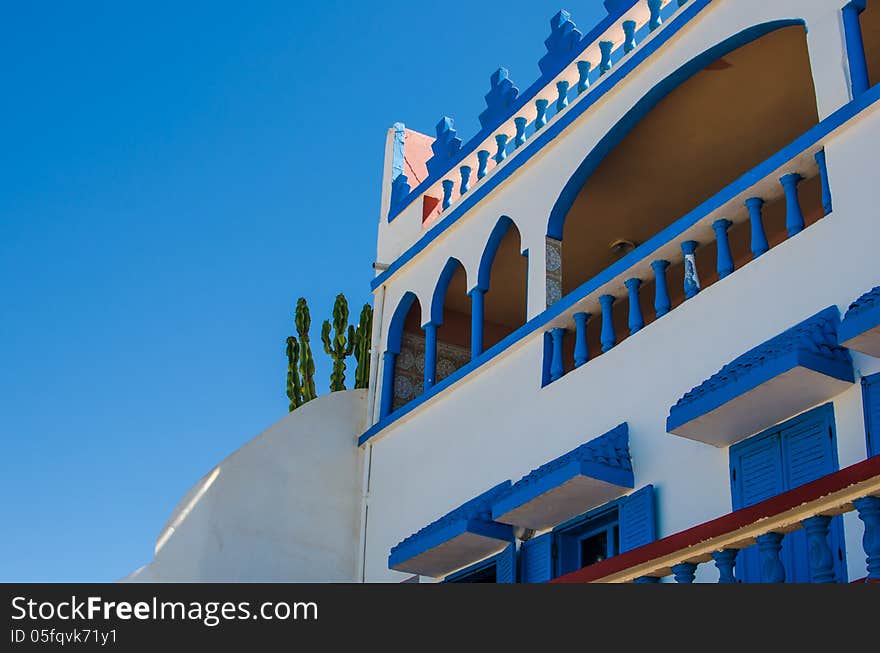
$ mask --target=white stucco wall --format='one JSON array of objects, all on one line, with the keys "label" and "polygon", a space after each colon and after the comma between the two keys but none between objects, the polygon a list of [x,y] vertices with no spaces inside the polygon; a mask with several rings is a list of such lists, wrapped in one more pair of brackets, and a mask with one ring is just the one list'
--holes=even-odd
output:
[{"label": "white stucco wall", "polygon": [[356,576],[363,454],[354,444],[365,423],[367,393],[366,389],[326,394],[290,413],[233,453],[198,482],[179,503],[156,542],[154,560],[125,579],[129,581],[355,582]]},{"label": "white stucco wall", "polygon": [[[728,451],[665,433],[665,422],[669,409],[681,395],[742,353],[832,304],[844,311],[853,299],[880,282],[876,209],[880,192],[872,174],[880,141],[880,113],[873,107],[825,143],[834,204],[834,213],[735,272],[610,351],[541,389],[542,330],[534,333],[382,431],[373,441],[366,556],[366,581],[400,581],[405,575],[387,569],[389,548],[463,502],[506,479],[516,480],[535,468],[627,420],[637,488],[652,482],[656,486],[659,536],[665,536],[731,511]],[[418,294],[425,317],[440,270],[451,255],[463,262],[471,288],[487,236],[501,215],[511,216],[523,236],[523,249],[542,253],[549,213],[565,182],[598,140],[649,88],[701,52],[752,25],[781,18],[805,18],[821,120],[849,100],[838,5],[821,0],[735,1],[717,2],[530,161],[384,284],[386,294],[381,343],[398,300],[409,290]],[[865,459],[866,451],[859,382],[834,399],[841,467]],[[861,523],[852,513],[845,518],[849,577],[864,577],[864,554],[861,548]],[[541,254],[529,257],[529,318],[542,312],[544,299],[544,263]],[[856,355],[856,370],[863,375],[880,370],[877,360]],[[711,580],[718,577],[711,565],[701,565],[698,579]],[[401,230],[409,215],[400,215]]]}]

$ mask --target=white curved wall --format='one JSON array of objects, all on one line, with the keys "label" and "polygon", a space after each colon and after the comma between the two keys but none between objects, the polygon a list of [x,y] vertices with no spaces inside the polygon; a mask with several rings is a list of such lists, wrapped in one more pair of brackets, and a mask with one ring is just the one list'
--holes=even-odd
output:
[{"label": "white curved wall", "polygon": [[224,460],[196,484],[179,503],[157,541],[154,560],[123,580],[135,582],[168,581],[200,582],[221,581],[262,582],[353,582],[356,577],[363,455],[356,445],[356,438],[363,430],[366,412],[367,390],[328,393],[290,413]]}]

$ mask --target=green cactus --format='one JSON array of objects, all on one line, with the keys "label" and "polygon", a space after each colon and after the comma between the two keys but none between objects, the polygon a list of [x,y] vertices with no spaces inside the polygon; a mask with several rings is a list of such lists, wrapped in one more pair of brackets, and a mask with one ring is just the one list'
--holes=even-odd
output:
[{"label": "green cactus", "polygon": [[314,360],[310,346],[309,331],[311,322],[309,310],[305,298],[300,297],[297,302],[295,320],[296,329],[299,337],[299,369],[301,377],[302,395],[302,403],[306,403],[317,397],[314,378],[315,372]]},{"label": "green cactus", "polygon": [[298,367],[299,351],[299,344],[295,336],[289,336],[286,340],[286,353],[288,360],[287,387],[287,395],[289,399],[289,411],[291,412],[303,403],[301,379]]},{"label": "green cactus", "polygon": [[338,294],[334,302],[332,327],[334,332],[334,338],[330,338],[331,324],[327,319],[323,322],[321,335],[325,352],[332,358],[333,364],[330,380],[330,392],[345,390],[345,380],[346,360],[352,353],[354,345],[355,335],[354,327],[348,324],[349,312],[347,301],[343,294]]},{"label": "green cactus", "polygon": [[357,363],[355,374],[355,389],[367,388],[369,383],[370,361],[371,354],[372,308],[369,304],[365,304],[360,314],[359,323],[355,332],[354,339],[354,352]]}]

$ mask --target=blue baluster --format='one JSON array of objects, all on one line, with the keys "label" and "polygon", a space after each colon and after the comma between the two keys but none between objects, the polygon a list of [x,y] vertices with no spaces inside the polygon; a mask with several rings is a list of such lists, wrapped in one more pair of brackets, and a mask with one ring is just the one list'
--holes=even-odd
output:
[{"label": "blue baluster", "polygon": [[863,548],[866,554],[867,570],[867,582],[880,582],[880,497],[866,497],[855,500],[853,504],[858,512],[859,519],[864,522]]},{"label": "blue baluster", "polygon": [[788,236],[792,237],[804,229],[804,220],[799,201],[797,188],[802,178],[798,173],[791,173],[779,178],[785,192],[786,210],[786,227],[788,232]]},{"label": "blue baluster", "polygon": [[592,314],[584,312],[579,312],[574,314],[574,318],[576,327],[576,335],[574,355],[575,359],[574,363],[576,368],[584,364],[589,360],[589,355],[587,341],[587,323]]},{"label": "blue baluster", "polygon": [[630,335],[633,335],[644,327],[644,322],[639,299],[639,289],[642,283],[640,279],[636,278],[630,278],[625,281],[624,284],[628,292],[629,306],[628,323]]},{"label": "blue baluster", "polygon": [[387,350],[383,355],[383,375],[380,408],[380,417],[385,417],[391,414],[393,405],[394,373],[396,361],[396,353]]},{"label": "blue baluster", "polygon": [[660,14],[662,4],[662,0],[647,0],[647,2],[650,14],[649,25],[649,30],[653,31],[662,25],[662,20]]},{"label": "blue baluster", "polygon": [[752,197],[745,200],[745,205],[749,212],[751,229],[751,243],[750,247],[754,259],[768,251],[769,246],[765,232],[763,221],[763,210],[764,200],[758,197]]},{"label": "blue baluster", "polygon": [[666,271],[670,264],[669,261],[660,259],[650,263],[655,275],[655,301],[654,305],[656,318],[661,317],[669,312],[671,308],[671,302],[667,286]]},{"label": "blue baluster", "polygon": [[472,305],[471,326],[471,359],[475,358],[481,354],[483,349],[484,304],[484,291],[477,286],[470,292]]},{"label": "blue baluster", "polygon": [[600,41],[599,45],[601,54],[601,59],[599,67],[600,75],[603,75],[610,70],[612,66],[611,61],[611,55],[614,43],[610,41]]},{"label": "blue baluster", "polygon": [[472,171],[472,167],[464,165],[460,167],[461,182],[460,189],[460,194],[463,195],[469,191],[470,187],[470,179]]},{"label": "blue baluster", "polygon": [[599,297],[599,301],[602,309],[602,324],[600,336],[600,341],[602,345],[602,351],[606,352],[616,345],[616,338],[614,330],[612,307],[615,300],[614,296],[605,294]]},{"label": "blue baluster", "polygon": [[490,155],[490,152],[486,150],[480,150],[477,152],[478,162],[478,167],[477,176],[478,180],[486,176],[487,172],[487,166]]},{"label": "blue baluster", "polygon": [[859,15],[866,7],[866,0],[853,0],[843,7],[843,18],[844,32],[853,98],[858,97],[870,88],[870,82],[866,54]]},{"label": "blue baluster", "polygon": [[767,583],[785,583],[785,570],[780,556],[784,534],[771,532],[761,535],[756,538],[759,550],[762,582]]},{"label": "blue baluster", "polygon": [[434,383],[436,368],[437,336],[437,325],[430,322],[424,326],[425,334],[424,382],[424,390],[426,391],[432,387]]},{"label": "blue baluster", "polygon": [[721,280],[734,271],[734,264],[730,248],[728,234],[728,230],[733,223],[729,220],[723,218],[713,222],[712,227],[716,234],[717,248],[717,271]]},{"label": "blue baluster", "polygon": [[563,348],[563,340],[566,330],[563,328],[555,328],[551,330],[552,344],[552,353],[550,375],[550,381],[556,381],[564,375]]},{"label": "blue baluster", "polygon": [[821,185],[821,193],[823,208],[826,216],[832,211],[832,202],[830,186],[827,169],[825,149],[817,151],[814,157],[818,165]]},{"label": "blue baluster", "polygon": [[452,194],[454,187],[454,182],[451,180],[443,180],[441,183],[443,191],[442,209],[444,210],[448,209],[451,204],[452,200]]},{"label": "blue baluster", "polygon": [[506,148],[509,137],[505,134],[497,134],[495,138],[497,146],[497,150],[495,156],[493,157],[496,163],[500,163],[507,157]]},{"label": "blue baluster", "polygon": [[579,94],[587,90],[590,86],[589,77],[592,64],[588,61],[577,61],[577,67],[579,75],[577,90]]},{"label": "blue baluster", "polygon": [[722,584],[736,583],[734,571],[736,559],[738,554],[738,549],[726,549],[714,552],[711,555],[719,571],[719,583]]},{"label": "blue baluster", "polygon": [[625,37],[624,40],[624,53],[629,53],[636,48],[635,34],[637,23],[633,20],[627,20],[622,23]]},{"label": "blue baluster", "polygon": [[700,290],[700,283],[696,266],[695,255],[695,251],[698,245],[697,241],[689,240],[681,243],[681,248],[684,254],[684,288],[686,300],[694,297]]},{"label": "blue baluster", "polygon": [[567,95],[569,88],[569,82],[564,80],[557,82],[556,86],[558,95],[556,103],[556,108],[557,112],[563,110],[568,104],[568,99]]},{"label": "blue baluster", "polygon": [[537,99],[535,102],[536,110],[535,129],[537,130],[546,125],[547,121],[546,113],[549,103],[549,101],[545,99]]},{"label": "blue baluster", "polygon": [[639,584],[653,584],[660,583],[661,578],[653,576],[643,576],[637,578],[633,580],[634,583]]},{"label": "blue baluster", "polygon": [[687,2],[689,0],[678,0],[678,7],[680,7],[684,6]]},{"label": "blue baluster", "polygon": [[527,119],[524,117],[516,117],[514,120],[516,131],[514,142],[514,149],[518,148],[525,143],[526,139],[525,135],[525,131],[527,123]]},{"label": "blue baluster", "polygon": [[672,566],[671,568],[676,582],[679,583],[690,584],[694,583],[697,567],[696,563],[684,562]]},{"label": "blue baluster", "polygon": [[831,518],[823,515],[817,515],[801,521],[807,536],[811,583],[831,583],[835,582],[833,553],[828,542]]}]

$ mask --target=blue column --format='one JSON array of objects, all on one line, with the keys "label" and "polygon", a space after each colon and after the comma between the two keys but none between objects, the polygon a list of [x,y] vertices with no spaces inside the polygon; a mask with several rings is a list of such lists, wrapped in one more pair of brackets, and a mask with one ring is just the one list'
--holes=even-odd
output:
[{"label": "blue column", "polygon": [[526,139],[525,134],[525,130],[527,123],[527,119],[524,117],[516,117],[514,120],[516,131],[514,141],[514,147],[518,148],[525,143]]},{"label": "blue column", "polygon": [[819,515],[801,521],[807,536],[811,583],[831,583],[835,582],[833,553],[828,542],[831,517]]},{"label": "blue column", "polygon": [[496,162],[500,164],[506,158],[507,154],[505,149],[509,138],[507,134],[499,134],[495,136],[497,148],[495,156],[493,157]]},{"label": "blue column", "polygon": [[601,54],[601,58],[599,68],[600,75],[603,75],[610,70],[612,66],[611,61],[611,54],[614,44],[610,41],[600,41],[599,45]]},{"label": "blue column", "polygon": [[579,74],[579,79],[577,89],[578,93],[582,93],[590,87],[589,76],[592,64],[588,61],[577,61],[577,67]]},{"label": "blue column", "polygon": [[653,31],[661,25],[662,21],[660,15],[662,0],[647,0],[647,2],[650,14],[649,26],[649,30]]},{"label": "blue column", "polygon": [[424,373],[424,391],[428,390],[433,386],[435,377],[436,367],[437,335],[437,325],[433,323],[429,322],[424,327],[426,341],[425,346]]},{"label": "blue column", "polygon": [[711,555],[719,571],[719,584],[725,584],[736,583],[734,571],[736,559],[738,554],[738,549],[726,549],[714,552]]},{"label": "blue column", "polygon": [[661,317],[670,311],[671,307],[671,303],[667,286],[666,271],[670,264],[669,261],[660,259],[650,263],[655,275],[655,301],[654,305],[657,318]]},{"label": "blue column", "polygon": [[700,283],[696,267],[695,252],[699,242],[693,240],[689,240],[681,243],[681,248],[684,255],[684,284],[685,300],[689,299],[695,296],[700,290]]},{"label": "blue column", "polygon": [[865,10],[866,4],[865,0],[853,0],[843,7],[843,19],[845,40],[853,97],[857,97],[869,89],[870,85],[865,49],[859,17],[860,13]]},{"label": "blue column", "polygon": [[756,538],[759,550],[761,570],[762,582],[767,583],[785,583],[785,570],[780,557],[782,546],[783,534],[779,533],[767,533]]},{"label": "blue column", "polygon": [[397,353],[386,351],[383,355],[383,375],[380,406],[380,418],[383,418],[391,414],[393,402],[394,371]]},{"label": "blue column", "polygon": [[639,289],[641,285],[641,280],[637,278],[629,278],[624,283],[628,291],[629,307],[628,320],[629,332],[631,336],[636,333],[644,327],[644,322],[639,299]]},{"label": "blue column", "polygon": [[576,368],[584,364],[589,360],[589,356],[587,340],[587,323],[592,314],[584,312],[574,313],[574,317],[576,328],[576,336],[574,354],[574,363]]},{"label": "blue column", "polygon": [[749,212],[751,228],[751,243],[750,247],[753,255],[753,259],[758,257],[769,249],[769,245],[767,240],[763,223],[763,208],[764,200],[758,197],[752,197],[745,200],[745,205]]},{"label": "blue column", "polygon": [[539,129],[544,126],[547,122],[546,112],[548,107],[549,101],[546,99],[537,99],[535,102],[536,109],[535,130]]},{"label": "blue column", "polygon": [[460,194],[463,195],[467,193],[470,188],[470,179],[472,171],[471,167],[466,165],[460,166],[461,181],[460,190]]},{"label": "blue column", "polygon": [[731,253],[728,235],[728,230],[733,223],[729,220],[723,218],[713,222],[712,227],[716,234],[717,246],[717,269],[720,279],[724,278],[734,271],[734,264]]},{"label": "blue column", "polygon": [[622,23],[624,34],[624,53],[628,53],[635,49],[636,45],[635,37],[636,23],[634,20],[627,20]]},{"label": "blue column", "polygon": [[688,584],[694,583],[697,566],[695,563],[684,562],[672,566],[671,568],[676,582]]},{"label": "blue column", "polygon": [[569,81],[558,81],[556,85],[558,95],[556,103],[556,110],[558,112],[565,108],[568,104],[567,94],[569,89]]},{"label": "blue column", "polygon": [[791,173],[779,178],[785,192],[786,208],[786,227],[788,232],[788,236],[791,237],[802,231],[804,227],[804,220],[799,201],[797,189],[798,185],[803,178],[797,173]]},{"label": "blue column", "polygon": [[633,582],[637,584],[653,584],[660,583],[661,578],[652,576],[642,576],[642,577],[635,578]]},{"label": "blue column", "polygon": [[488,160],[490,156],[490,152],[486,150],[480,150],[477,152],[478,162],[478,167],[477,176],[478,180],[483,178],[487,173],[487,168]]},{"label": "blue column", "polygon": [[443,190],[442,210],[448,209],[451,204],[452,198],[452,194],[454,187],[454,182],[451,180],[443,180],[441,183]]},{"label": "blue column", "polygon": [[616,343],[616,339],[614,330],[612,308],[615,298],[611,295],[606,295],[599,296],[599,301],[602,308],[602,324],[600,336],[600,341],[602,345],[602,351],[607,353]]},{"label": "blue column", "polygon": [[859,517],[864,523],[863,547],[866,554],[867,570],[867,581],[872,582],[880,581],[880,498],[874,497],[866,497],[853,501]]},{"label": "blue column", "polygon": [[826,216],[832,211],[832,202],[830,186],[827,169],[825,149],[821,149],[813,156],[818,164],[821,186],[821,192],[823,208]]},{"label": "blue column", "polygon": [[564,376],[563,348],[563,338],[566,330],[562,328],[555,328],[551,330],[552,344],[552,353],[550,375],[550,380],[554,381]]},{"label": "blue column", "polygon": [[472,360],[481,354],[483,350],[484,307],[484,291],[477,286],[470,292],[472,305],[471,326],[471,358]]}]

